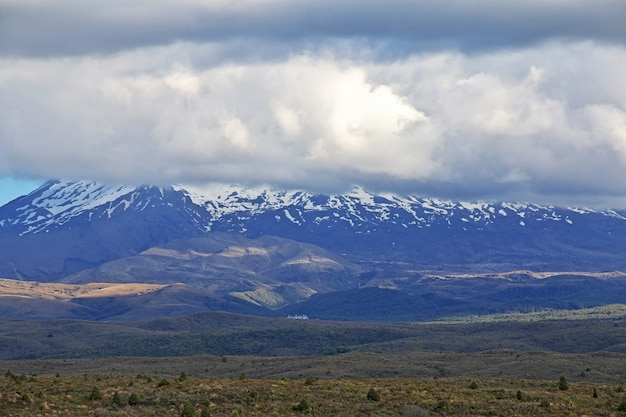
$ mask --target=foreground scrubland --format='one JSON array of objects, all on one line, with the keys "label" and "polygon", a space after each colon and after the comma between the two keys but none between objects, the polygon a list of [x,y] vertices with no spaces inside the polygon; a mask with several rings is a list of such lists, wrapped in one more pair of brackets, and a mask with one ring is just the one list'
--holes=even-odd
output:
[{"label": "foreground scrubland", "polygon": [[316,415],[321,416],[403,416],[407,417],[448,416],[626,416],[626,395],[621,383],[571,382],[564,379],[546,380],[453,377],[415,378],[320,379],[314,378],[269,380],[248,378],[243,373],[237,378],[204,378],[188,377],[184,372],[176,377],[157,377],[139,373],[134,377],[88,375],[65,377],[60,374],[55,376],[19,375],[8,369],[5,377],[0,379],[0,415],[7,416],[282,416]]}]

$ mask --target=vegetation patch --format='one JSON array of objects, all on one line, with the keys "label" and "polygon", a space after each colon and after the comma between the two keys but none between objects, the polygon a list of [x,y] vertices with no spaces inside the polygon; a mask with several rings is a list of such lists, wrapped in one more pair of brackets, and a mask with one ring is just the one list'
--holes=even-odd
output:
[{"label": "vegetation patch", "polygon": [[[13,416],[156,416],[215,417],[241,415],[252,416],[287,416],[312,415],[346,417],[351,416],[393,416],[416,417],[467,415],[476,416],[571,416],[576,415],[621,416],[626,408],[626,394],[619,383],[583,382],[570,383],[567,390],[559,389],[561,381],[494,378],[469,379],[464,377],[444,378],[320,379],[308,384],[307,379],[199,378],[173,378],[168,385],[160,384],[157,379],[142,373],[132,377],[89,375],[71,377],[37,376],[14,377],[14,372],[7,372],[7,376],[0,379],[0,415]],[[477,387],[469,388],[475,380]]]}]

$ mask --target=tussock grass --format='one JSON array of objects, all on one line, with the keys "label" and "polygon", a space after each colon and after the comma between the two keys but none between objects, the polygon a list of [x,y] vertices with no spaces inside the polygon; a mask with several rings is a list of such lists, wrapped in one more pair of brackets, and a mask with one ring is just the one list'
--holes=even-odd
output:
[{"label": "tussock grass", "polygon": [[[445,416],[527,416],[570,416],[575,415],[620,416],[626,406],[626,395],[621,385],[613,383],[571,383],[568,390],[558,390],[558,380],[536,380],[493,378],[479,379],[477,388],[469,388],[470,380],[462,377],[444,378],[332,379],[319,380],[309,383],[302,379],[288,379],[272,380],[242,377],[234,378],[169,378],[169,384],[161,384],[159,380],[146,374],[139,374],[132,377],[85,375],[81,377],[62,377],[18,376],[14,374],[0,379],[0,415],[33,416],[37,415],[90,416],[232,416],[236,415],[257,416],[295,416],[308,415],[331,416],[397,416],[419,411],[416,415]],[[372,392],[377,393],[377,401],[371,400]],[[95,390],[101,395],[92,395]]]}]

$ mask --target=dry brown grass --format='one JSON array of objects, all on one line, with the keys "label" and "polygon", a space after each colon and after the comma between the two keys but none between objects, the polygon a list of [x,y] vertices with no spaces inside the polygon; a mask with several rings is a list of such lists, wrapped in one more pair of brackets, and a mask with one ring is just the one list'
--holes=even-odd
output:
[{"label": "dry brown grass", "polygon": [[[13,376],[0,379],[0,416],[182,416],[186,403],[193,416],[210,415],[215,417],[244,415],[249,416],[293,416],[310,415],[343,417],[352,416],[400,416],[404,410],[423,409],[433,416],[623,416],[625,407],[626,395],[620,385],[605,383],[571,383],[567,391],[558,390],[558,381],[489,378],[481,379],[455,378],[327,379],[283,379],[279,380],[251,379],[244,376],[222,379],[181,377],[157,378],[144,374],[131,377],[103,376],[63,377]],[[95,386],[102,395],[101,399],[88,399]],[[128,401],[131,396],[138,401],[131,406]],[[367,396],[374,391],[378,396]],[[116,392],[118,401],[113,401]]]},{"label": "dry brown grass", "polygon": [[113,297],[139,295],[143,295],[161,289],[167,285],[159,284],[151,284],[131,283],[127,284],[105,283],[73,284],[45,283],[4,279],[0,279],[0,297],[17,297],[34,298],[54,300],[70,300],[76,298],[105,297]]}]

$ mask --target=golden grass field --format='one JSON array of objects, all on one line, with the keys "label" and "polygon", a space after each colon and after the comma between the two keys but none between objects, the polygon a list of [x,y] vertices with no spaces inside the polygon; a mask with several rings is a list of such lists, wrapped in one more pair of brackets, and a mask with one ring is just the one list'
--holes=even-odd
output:
[{"label": "golden grass field", "polygon": [[69,300],[76,298],[101,297],[111,297],[135,295],[141,295],[158,290],[166,286],[161,284],[147,284],[135,283],[129,284],[107,283],[71,284],[49,283],[42,283],[31,281],[22,281],[7,279],[0,279],[0,297],[20,297],[42,299]]}]

